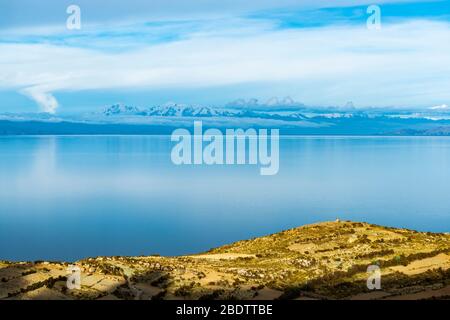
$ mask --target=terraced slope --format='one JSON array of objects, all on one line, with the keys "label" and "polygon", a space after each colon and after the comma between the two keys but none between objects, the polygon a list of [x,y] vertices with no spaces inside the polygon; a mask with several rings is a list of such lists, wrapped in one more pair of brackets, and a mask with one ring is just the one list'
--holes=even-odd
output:
[{"label": "terraced slope", "polygon": [[[81,269],[81,288],[69,290],[66,285],[68,263],[34,262],[14,263],[0,262],[0,299],[308,299],[413,299],[450,298],[450,234],[423,233],[409,230],[389,228],[365,223],[336,221],[309,225],[254,239],[236,242],[198,255],[173,257],[100,257],[86,259],[73,263]],[[367,289],[368,265],[379,265],[381,272],[381,290],[372,290]]]}]

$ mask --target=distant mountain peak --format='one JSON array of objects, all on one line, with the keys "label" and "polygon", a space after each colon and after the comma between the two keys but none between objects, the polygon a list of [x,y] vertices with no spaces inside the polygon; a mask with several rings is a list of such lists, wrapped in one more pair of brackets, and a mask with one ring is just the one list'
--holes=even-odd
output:
[{"label": "distant mountain peak", "polygon": [[121,115],[125,114],[134,115],[141,111],[136,107],[132,106],[128,106],[120,103],[119,104],[115,104],[111,106],[106,108],[103,113],[108,116],[111,115],[117,115],[121,114]]},{"label": "distant mountain peak", "polygon": [[450,110],[450,106],[447,105],[447,104],[444,104],[435,106],[429,108],[430,110],[443,111]]},{"label": "distant mountain peak", "polygon": [[344,109],[350,110],[354,110],[355,108],[355,106],[353,102],[351,101],[349,101],[345,104]]},{"label": "distant mountain peak", "polygon": [[267,100],[268,101],[264,104],[267,106],[294,106],[298,104],[292,98],[288,96],[284,97],[285,98],[280,99],[277,97],[273,97]]},{"label": "distant mountain peak", "polygon": [[260,103],[258,99],[252,98],[247,100],[243,99],[238,99],[227,104],[227,107],[236,108],[252,108],[265,109],[276,108],[291,107],[289,108],[296,107],[305,107],[302,103],[296,101],[289,96],[280,99],[279,97],[272,97],[268,99],[265,103]]}]

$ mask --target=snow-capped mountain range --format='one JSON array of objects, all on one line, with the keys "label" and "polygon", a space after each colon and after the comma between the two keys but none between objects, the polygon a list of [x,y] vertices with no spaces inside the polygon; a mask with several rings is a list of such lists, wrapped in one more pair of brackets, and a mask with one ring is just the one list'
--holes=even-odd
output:
[{"label": "snow-capped mountain range", "polygon": [[200,117],[223,116],[232,116],[232,113],[226,112],[228,111],[218,110],[208,107],[196,107],[174,104],[168,104],[161,106],[157,106],[145,108],[140,108],[133,106],[124,105],[120,104],[116,104],[106,108],[103,112],[104,115],[109,116],[152,116],[175,117]]},{"label": "snow-capped mountain range", "polygon": [[446,105],[419,110],[409,109],[376,108],[360,109],[356,108],[352,102],[348,102],[342,107],[311,107],[298,103],[288,97],[281,100],[277,98],[273,98],[261,105],[256,99],[244,100],[242,99],[229,103],[224,107],[196,106],[173,103],[168,103],[163,105],[147,107],[143,108],[121,104],[115,104],[106,108],[101,112],[101,116],[112,117],[160,117],[183,118],[241,118],[268,119],[286,121],[296,121],[333,119],[344,118],[389,118],[412,119],[445,120],[450,120],[450,109]]},{"label": "snow-capped mountain range", "polygon": [[0,114],[0,134],[80,134],[84,133],[101,134],[169,134],[174,127],[191,127],[194,120],[202,120],[205,127],[228,128],[232,127],[247,128],[278,128],[285,134],[369,135],[450,135],[450,108],[445,104],[424,108],[357,108],[351,101],[340,107],[313,107],[305,105],[288,97],[281,99],[273,98],[261,104],[257,99],[237,100],[220,107],[201,105],[190,105],[174,103],[167,103],[162,105],[143,107],[121,104],[115,104],[94,112],[70,114],[26,113],[8,113]]},{"label": "snow-capped mountain range", "polygon": [[297,110],[267,110],[247,108],[246,109],[242,108],[238,105],[221,108],[216,108],[205,106],[192,106],[172,103],[159,106],[154,106],[146,108],[142,108],[120,104],[116,104],[106,108],[102,113],[105,116],[109,117],[113,116],[132,117],[178,117],[201,118],[210,118],[214,117],[221,118],[252,118],[269,119],[289,121],[290,120],[304,120],[308,118]]}]

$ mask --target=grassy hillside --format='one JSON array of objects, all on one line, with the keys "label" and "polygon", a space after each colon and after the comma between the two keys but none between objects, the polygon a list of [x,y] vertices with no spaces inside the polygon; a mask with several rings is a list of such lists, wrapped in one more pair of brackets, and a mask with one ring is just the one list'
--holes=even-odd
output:
[{"label": "grassy hillside", "polygon": [[[336,221],[309,225],[254,239],[236,242],[198,255],[173,257],[101,257],[82,260],[75,263],[81,270],[82,289],[69,290],[66,286],[67,263],[34,262],[14,263],[0,262],[0,299],[417,299],[450,298],[450,234],[423,233],[409,230],[389,228],[365,223]],[[382,271],[381,290],[370,291],[366,286],[368,265],[378,265]]]}]

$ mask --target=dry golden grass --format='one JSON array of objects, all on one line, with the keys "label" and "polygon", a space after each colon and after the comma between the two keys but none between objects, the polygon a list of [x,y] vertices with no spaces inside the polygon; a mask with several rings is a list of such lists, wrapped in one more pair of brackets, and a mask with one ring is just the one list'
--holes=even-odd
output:
[{"label": "dry golden grass", "polygon": [[[388,299],[447,297],[450,283],[450,234],[423,233],[410,230],[389,228],[360,222],[337,221],[308,225],[253,239],[241,241],[192,256],[167,257],[105,257],[91,258],[76,262],[81,269],[82,286],[80,290],[69,290],[65,289],[66,263],[16,263],[0,262],[0,298],[5,299],[209,299]],[[382,291],[369,291],[366,285],[367,267],[372,264],[380,265],[382,273]]]}]

